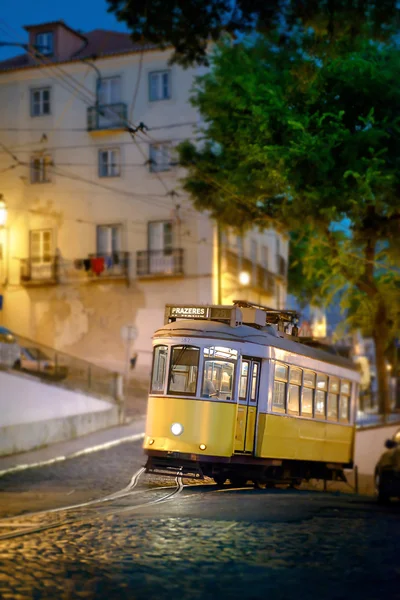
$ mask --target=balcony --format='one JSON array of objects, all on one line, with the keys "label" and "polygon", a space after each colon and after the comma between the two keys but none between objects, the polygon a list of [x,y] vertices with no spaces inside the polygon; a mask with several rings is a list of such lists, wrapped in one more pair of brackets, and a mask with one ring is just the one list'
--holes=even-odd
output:
[{"label": "balcony", "polygon": [[83,259],[77,259],[74,263],[75,269],[85,271],[89,280],[92,281],[101,281],[101,282],[122,280],[127,281],[129,280],[129,273],[130,255],[126,252],[116,252],[107,254],[102,253],[96,254],[89,254],[87,258]]},{"label": "balcony", "polygon": [[100,105],[87,108],[87,130],[90,132],[98,132],[110,130],[114,131],[122,131],[126,130],[127,124],[127,105],[124,103],[114,103],[116,104]]},{"label": "balcony", "polygon": [[184,251],[180,248],[171,249],[142,251],[137,251],[137,278],[151,278],[168,277],[181,276],[184,274],[183,269],[183,263]]},{"label": "balcony", "polygon": [[246,258],[240,258],[236,253],[229,251],[225,251],[223,254],[224,266],[224,271],[228,274],[236,278],[238,277],[240,271],[247,271],[250,275],[251,278],[249,287],[268,295],[273,295],[275,292],[275,275],[260,265],[256,265],[250,260]]},{"label": "balcony", "polygon": [[57,285],[59,282],[59,261],[57,256],[51,256],[47,257],[42,257],[38,258],[34,257],[20,260],[20,280],[22,285],[27,286],[42,286]]}]

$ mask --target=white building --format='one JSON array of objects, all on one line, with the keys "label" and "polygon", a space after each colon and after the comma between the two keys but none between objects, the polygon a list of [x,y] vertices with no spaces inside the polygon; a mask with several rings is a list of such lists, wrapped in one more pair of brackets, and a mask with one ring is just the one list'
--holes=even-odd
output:
[{"label": "white building", "polygon": [[[204,213],[196,212],[178,182],[185,172],[174,164],[174,145],[193,136],[199,116],[188,101],[196,70],[168,65],[169,52],[133,43],[128,35],[99,29],[83,35],[60,21],[25,27],[30,36],[28,52],[0,63],[0,190],[8,210],[7,226],[0,229],[0,295],[4,296],[0,322],[19,334],[105,366],[122,370],[127,352],[121,337],[122,326],[135,325],[138,335],[132,350],[138,353],[138,365],[150,365],[152,331],[162,324],[165,303],[195,304],[229,302],[236,297],[275,307],[285,305],[288,240],[272,231],[251,231],[241,239],[229,232],[218,235],[215,223]],[[130,134],[127,124],[133,129],[143,122],[149,130]],[[249,282],[240,283],[238,277],[243,270],[249,274]]]}]

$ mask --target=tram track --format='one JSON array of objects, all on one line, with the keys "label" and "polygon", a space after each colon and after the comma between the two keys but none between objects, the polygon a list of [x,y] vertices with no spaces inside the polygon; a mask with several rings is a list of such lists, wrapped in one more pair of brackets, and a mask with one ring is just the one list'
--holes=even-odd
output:
[{"label": "tram track", "polygon": [[[11,539],[34,534],[49,530],[71,525],[90,522],[100,518],[108,517],[132,511],[149,506],[169,501],[181,493],[186,486],[183,484],[182,477],[178,472],[175,479],[175,486],[162,486],[141,490],[135,490],[141,476],[146,469],[141,468],[134,474],[126,487],[111,494],[86,502],[45,510],[27,513],[14,517],[8,517],[0,520],[0,542]],[[120,504],[125,502],[134,495],[156,494],[165,490],[169,492],[145,502],[139,500],[139,504]]]}]

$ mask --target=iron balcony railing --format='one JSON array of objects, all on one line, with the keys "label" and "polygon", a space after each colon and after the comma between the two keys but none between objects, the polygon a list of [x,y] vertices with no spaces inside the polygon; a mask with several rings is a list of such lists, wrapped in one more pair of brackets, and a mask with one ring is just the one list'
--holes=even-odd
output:
[{"label": "iron balcony railing", "polygon": [[87,130],[92,131],[114,129],[124,129],[127,125],[127,105],[124,103],[117,103],[113,104],[92,106],[87,109]]},{"label": "iron balcony railing", "polygon": [[182,248],[174,248],[172,249],[137,251],[137,277],[156,276],[170,276],[183,275],[183,264],[184,252]]},{"label": "iron balcony railing", "polygon": [[130,254],[127,252],[114,252],[112,253],[97,253],[89,254],[87,258],[83,259],[77,259],[74,263],[75,268],[79,270],[83,270],[87,273],[89,278],[103,280],[128,279],[129,277]]},{"label": "iron balcony railing", "polygon": [[57,256],[39,257],[33,257],[35,256],[25,259],[21,259],[20,264],[20,278],[22,284],[29,285],[54,285],[59,283],[59,260]]},{"label": "iron balcony railing", "polygon": [[250,287],[261,291],[270,295],[273,295],[275,291],[275,279],[274,274],[264,267],[260,265],[255,264],[249,259],[242,257],[231,251],[224,251],[225,267],[226,272],[235,277],[239,276],[240,271],[247,271],[250,275]]}]

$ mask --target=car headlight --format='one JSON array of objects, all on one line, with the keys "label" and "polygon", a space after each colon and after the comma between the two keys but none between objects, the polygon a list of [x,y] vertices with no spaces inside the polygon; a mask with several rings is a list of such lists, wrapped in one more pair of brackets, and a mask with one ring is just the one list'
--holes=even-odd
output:
[{"label": "car headlight", "polygon": [[182,424],[178,423],[173,423],[171,427],[171,431],[173,435],[177,436],[181,435],[183,431],[183,427]]}]

